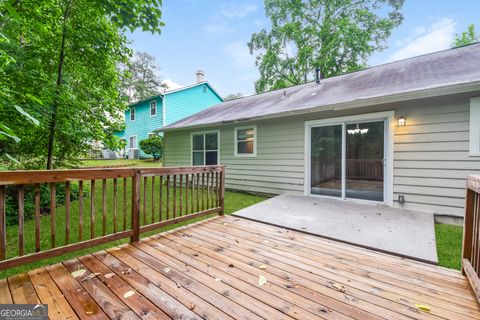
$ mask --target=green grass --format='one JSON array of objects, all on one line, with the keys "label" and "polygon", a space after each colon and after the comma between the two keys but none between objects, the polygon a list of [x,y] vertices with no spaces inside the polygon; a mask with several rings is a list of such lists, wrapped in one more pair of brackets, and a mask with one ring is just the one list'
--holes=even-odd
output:
[{"label": "green grass", "polygon": [[435,224],[435,230],[437,246],[437,250],[439,265],[449,268],[454,269],[460,270],[461,266],[461,252],[462,246],[463,228],[459,226],[448,225],[444,224]]},{"label": "green grass", "polygon": [[[0,272],[0,278],[6,277],[43,266],[90,253],[116,245],[128,242],[128,238],[117,241],[67,254],[61,256],[32,263]],[[265,199],[264,197],[241,193],[227,191],[225,197],[225,213],[230,214],[245,207],[249,206]],[[96,236],[100,236],[102,232],[102,182],[97,180],[95,188],[95,222],[94,227]],[[57,206],[56,211],[56,247],[61,246],[65,244],[66,215],[64,206]],[[79,242],[79,200],[71,202],[70,227],[70,243]],[[107,183],[106,202],[106,234],[113,234],[113,183],[110,179]],[[26,220],[24,226],[25,254],[35,252],[35,220]],[[7,257],[16,257],[18,253],[18,225],[7,226]],[[41,217],[41,250],[46,250],[50,248],[51,241],[50,236],[50,215]],[[90,215],[90,194],[83,201],[83,240],[90,239],[91,222]],[[117,211],[117,230],[123,230],[123,180],[118,182]],[[171,229],[207,218],[204,217],[165,227],[142,235],[143,237]],[[127,182],[127,199],[126,213],[127,229],[129,228],[131,207],[130,182]],[[151,220],[151,183],[149,178],[147,189],[147,225]],[[159,205],[158,207],[159,192],[158,177],[155,186],[155,204],[156,220],[158,221]],[[90,182],[84,182],[84,188],[86,195],[90,189]],[[141,212],[141,223],[143,226],[143,199],[142,197],[140,202]],[[166,219],[166,202],[164,195],[163,210],[163,219]],[[172,207],[172,191],[170,201],[170,211]],[[142,182],[141,194],[143,196],[143,180]],[[185,189],[182,193],[185,200]],[[179,192],[176,194],[178,200]]]},{"label": "green grass", "polygon": [[91,160],[82,160],[80,166],[83,168],[106,167],[117,167],[124,166],[131,167],[129,166],[144,167],[162,167],[162,161],[154,161],[150,159],[134,159],[136,160],[120,159],[107,160],[99,159],[93,159]]}]

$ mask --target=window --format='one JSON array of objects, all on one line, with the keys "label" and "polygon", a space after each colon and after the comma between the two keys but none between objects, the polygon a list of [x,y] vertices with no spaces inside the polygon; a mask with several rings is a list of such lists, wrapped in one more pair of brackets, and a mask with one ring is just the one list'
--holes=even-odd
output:
[{"label": "window", "polygon": [[203,85],[203,93],[206,93],[207,91],[207,86],[205,85]]},{"label": "window", "polygon": [[248,127],[235,128],[235,156],[245,156],[256,157],[256,126],[250,126]]},{"label": "window", "polygon": [[136,149],[137,143],[137,136],[130,136],[129,139],[129,148],[132,149]]},{"label": "window", "polygon": [[219,131],[212,131],[214,132],[196,133],[192,134],[192,165],[196,166],[207,165],[215,165],[219,164]]},{"label": "window", "polygon": [[155,133],[149,133],[148,136],[148,138],[156,137],[158,135]]},{"label": "window", "polygon": [[136,117],[135,112],[135,107],[132,107],[130,110],[130,121],[135,121],[135,115]]},{"label": "window", "polygon": [[156,116],[157,112],[157,106],[156,101],[151,101],[150,104],[150,116]]},{"label": "window", "polygon": [[469,152],[470,156],[480,156],[480,97],[475,97],[470,99],[470,148]]}]

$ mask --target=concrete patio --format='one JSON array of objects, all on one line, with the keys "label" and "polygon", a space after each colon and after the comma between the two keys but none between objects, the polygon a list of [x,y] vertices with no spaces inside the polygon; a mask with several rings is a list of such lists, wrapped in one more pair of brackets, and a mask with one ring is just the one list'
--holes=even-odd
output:
[{"label": "concrete patio", "polygon": [[380,205],[361,203],[331,199],[283,194],[236,212],[234,216],[241,217],[307,233],[337,240],[384,252],[432,263],[438,263],[437,256],[434,225],[434,218],[432,214],[410,210],[392,208]]}]

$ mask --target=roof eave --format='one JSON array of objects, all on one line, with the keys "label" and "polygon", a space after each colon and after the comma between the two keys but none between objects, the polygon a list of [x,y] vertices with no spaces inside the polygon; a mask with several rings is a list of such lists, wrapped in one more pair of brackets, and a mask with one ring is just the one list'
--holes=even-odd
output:
[{"label": "roof eave", "polygon": [[160,128],[154,131],[159,132],[164,132],[185,130],[209,127],[254,120],[263,120],[290,116],[291,115],[298,115],[330,110],[336,111],[377,105],[389,103],[393,103],[402,101],[419,99],[462,93],[471,92],[480,90],[480,81],[471,82],[451,85],[399,93],[388,95],[356,100],[340,103],[320,106],[301,110],[289,111],[251,118],[246,118],[229,121],[223,121],[189,126],[168,128]]}]

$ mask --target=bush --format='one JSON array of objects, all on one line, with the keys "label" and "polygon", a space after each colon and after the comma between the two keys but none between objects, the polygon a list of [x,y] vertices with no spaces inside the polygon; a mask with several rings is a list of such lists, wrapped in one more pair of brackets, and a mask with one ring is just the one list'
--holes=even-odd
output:
[{"label": "bush", "polygon": [[[5,203],[6,207],[6,225],[14,225],[18,224],[18,191],[17,187],[7,186]],[[35,214],[35,190],[33,185],[24,185],[24,220],[32,219]],[[50,184],[42,184],[40,187],[40,213],[43,215],[50,213]],[[56,183],[56,206],[65,204],[66,200],[66,187],[65,183]],[[70,199],[71,201],[79,199],[79,190],[78,183],[74,182],[70,182]],[[88,191],[84,184],[84,197],[88,195]]]},{"label": "bush", "polygon": [[153,155],[154,160],[158,160],[162,157],[163,151],[163,137],[159,136],[153,136],[149,138],[144,140],[140,140],[140,147],[143,152],[149,155]]}]

